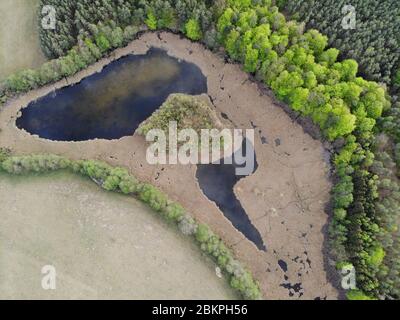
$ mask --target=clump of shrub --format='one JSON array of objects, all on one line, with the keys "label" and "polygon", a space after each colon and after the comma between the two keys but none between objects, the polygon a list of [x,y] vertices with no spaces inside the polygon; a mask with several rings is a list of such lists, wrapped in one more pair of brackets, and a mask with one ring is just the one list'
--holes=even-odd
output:
[{"label": "clump of shrub", "polygon": [[6,148],[0,148],[0,166],[1,164],[1,163],[11,156],[11,150]]},{"label": "clump of shrub", "polygon": [[193,236],[195,235],[197,231],[198,225],[195,220],[191,217],[187,215],[183,215],[178,224],[178,227],[182,234],[189,236]]},{"label": "clump of shrub", "polygon": [[168,135],[169,125],[171,121],[177,122],[177,130],[188,129],[192,129],[199,133],[201,129],[208,129],[217,128],[220,126],[217,122],[215,113],[204,99],[196,96],[192,96],[184,94],[171,94],[161,107],[151,115],[148,119],[141,123],[138,129],[138,134],[146,135],[151,129],[161,129]]},{"label": "clump of shrub", "polygon": [[31,173],[43,173],[48,172],[55,171],[68,168],[71,162],[67,159],[59,156],[53,155],[29,155],[27,156],[15,156],[7,157],[1,164],[1,168],[8,173],[13,174],[19,175]]},{"label": "clump of shrub", "polygon": [[346,294],[347,299],[352,300],[377,300],[373,298],[364,294],[362,291],[358,290],[349,290]]},{"label": "clump of shrub", "polygon": [[148,184],[143,184],[138,194],[139,198],[140,199],[144,202],[148,204],[150,207],[156,211],[164,213],[167,206],[167,198],[162,192],[152,185]]},{"label": "clump of shrub", "polygon": [[[162,130],[165,136],[167,150],[169,147],[169,132],[171,122],[176,123],[178,133],[187,128],[190,137],[189,141],[178,139],[178,145],[186,145],[191,147],[191,152],[198,148],[206,147],[207,140],[201,139],[199,146],[197,144],[197,139],[191,138],[191,134],[193,131],[197,133],[197,136],[202,136],[202,129],[217,129],[222,130],[231,125],[227,123],[224,124],[215,111],[209,104],[208,97],[204,96],[192,96],[184,94],[171,94],[161,107],[156,111],[138,127],[137,132],[145,137],[151,130]],[[219,147],[224,146],[224,136],[214,135],[211,131],[208,141],[210,147]]]},{"label": "clump of shrub", "polygon": [[201,224],[197,228],[195,236],[197,241],[200,243],[201,249],[213,257],[217,262],[218,266],[230,276],[230,283],[232,287],[240,292],[245,299],[260,299],[261,297],[260,290],[257,283],[254,280],[250,272],[244,269],[242,265],[237,260],[233,258],[232,254],[229,249],[225,246],[221,239],[212,232],[207,225]]}]

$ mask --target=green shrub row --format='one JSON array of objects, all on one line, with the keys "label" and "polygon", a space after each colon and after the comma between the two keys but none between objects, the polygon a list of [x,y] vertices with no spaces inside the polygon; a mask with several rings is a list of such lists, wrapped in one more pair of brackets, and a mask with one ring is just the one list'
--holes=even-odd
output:
[{"label": "green shrub row", "polygon": [[36,155],[16,157],[12,157],[5,155],[1,164],[1,169],[10,174],[21,175],[31,173],[41,173],[55,171],[59,170],[66,169],[70,166],[70,161],[62,157],[54,155]]},{"label": "green shrub row", "polygon": [[9,174],[18,175],[24,175],[32,173],[38,174],[67,169],[73,172],[90,178],[107,191],[119,192],[128,195],[133,195],[145,203],[167,221],[176,225],[183,234],[193,237],[203,251],[209,255],[229,278],[230,285],[245,299],[261,299],[261,293],[258,285],[251,275],[233,255],[220,238],[212,232],[207,225],[197,223],[185,210],[180,204],[172,201],[162,192],[151,184],[140,182],[125,169],[120,167],[113,167],[103,162],[90,160],[72,161],[56,155],[41,155],[11,156],[8,151],[0,149],[0,168]]},{"label": "green shrub row", "polygon": [[212,129],[217,126],[211,114],[213,111],[209,105],[199,97],[192,96],[184,94],[171,94],[158,110],[154,112],[151,116],[142,123],[140,125],[137,132],[145,136],[150,130],[157,129],[163,130],[163,131],[168,134],[169,124],[172,121],[177,122],[177,130],[179,131],[183,129],[192,129],[199,133],[203,129]]}]

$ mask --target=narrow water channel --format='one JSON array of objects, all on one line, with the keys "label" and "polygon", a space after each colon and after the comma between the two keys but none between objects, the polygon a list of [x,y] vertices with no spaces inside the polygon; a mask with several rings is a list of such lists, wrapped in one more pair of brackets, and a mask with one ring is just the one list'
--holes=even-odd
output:
[{"label": "narrow water channel", "polygon": [[[201,189],[208,199],[214,202],[223,213],[232,223],[235,228],[241,232],[244,236],[255,244],[259,250],[266,250],[266,247],[259,232],[251,222],[248,216],[234,192],[235,185],[242,179],[246,177],[237,175],[236,169],[240,166],[234,160],[232,164],[225,164],[223,159],[220,164],[201,164],[197,166],[196,176]],[[253,152],[255,165],[252,174],[256,171],[258,166],[255,152]],[[246,150],[246,143],[251,143],[247,140],[243,140],[242,150]]]}]

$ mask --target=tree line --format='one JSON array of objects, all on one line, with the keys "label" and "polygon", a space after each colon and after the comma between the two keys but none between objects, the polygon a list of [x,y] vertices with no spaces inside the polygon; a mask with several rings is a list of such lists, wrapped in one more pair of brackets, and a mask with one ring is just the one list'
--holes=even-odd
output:
[{"label": "tree line", "polygon": [[[56,30],[46,30],[40,27],[40,39],[43,50],[47,57],[54,58],[64,55],[75,45],[78,38],[86,38],[91,32],[92,25],[96,25],[100,22],[113,26],[125,27],[131,25],[140,25],[144,23],[152,30],[167,28],[171,30],[184,32],[191,40],[200,40],[203,36],[203,31],[209,30],[219,11],[224,5],[224,0],[212,1],[208,0],[97,0],[94,6],[92,0],[78,0],[74,1],[64,0],[41,0],[41,5],[53,5],[56,9]],[[216,39],[210,39],[211,43]]]}]

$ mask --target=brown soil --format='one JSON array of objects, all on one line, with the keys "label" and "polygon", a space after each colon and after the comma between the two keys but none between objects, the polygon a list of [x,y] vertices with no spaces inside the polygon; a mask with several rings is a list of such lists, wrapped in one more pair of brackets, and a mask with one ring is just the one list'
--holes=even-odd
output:
[{"label": "brown soil", "polygon": [[[294,122],[282,108],[242,71],[239,65],[228,64],[221,58],[207,50],[200,44],[191,42],[171,33],[156,33],[146,33],[126,47],[116,50],[113,54],[71,78],[29,93],[8,103],[0,114],[0,146],[11,148],[16,154],[24,154],[49,152],[75,159],[83,158],[104,160],[113,165],[125,166],[136,176],[159,187],[171,197],[184,205],[197,219],[210,225],[234,251],[238,258],[248,266],[260,283],[265,299],[308,299],[321,298],[338,299],[338,292],[328,280],[324,255],[325,228],[329,217],[324,209],[329,199],[331,184],[329,178],[329,165],[325,158],[325,150],[321,142],[306,134],[298,123]],[[261,252],[239,232],[231,224],[213,202],[209,201],[202,193],[195,178],[196,167],[176,165],[166,166],[151,166],[145,161],[146,145],[143,137],[136,135],[112,141],[98,140],[83,142],[54,142],[38,138],[16,128],[15,121],[21,109],[31,101],[68,84],[79,82],[82,78],[99,71],[113,60],[128,54],[143,54],[151,47],[164,48],[170,55],[197,64],[208,79],[209,96],[217,111],[225,114],[237,128],[256,128],[255,147],[259,166],[255,174],[240,181],[235,188],[235,192],[254,225],[260,232],[267,247],[267,252]]]}]

